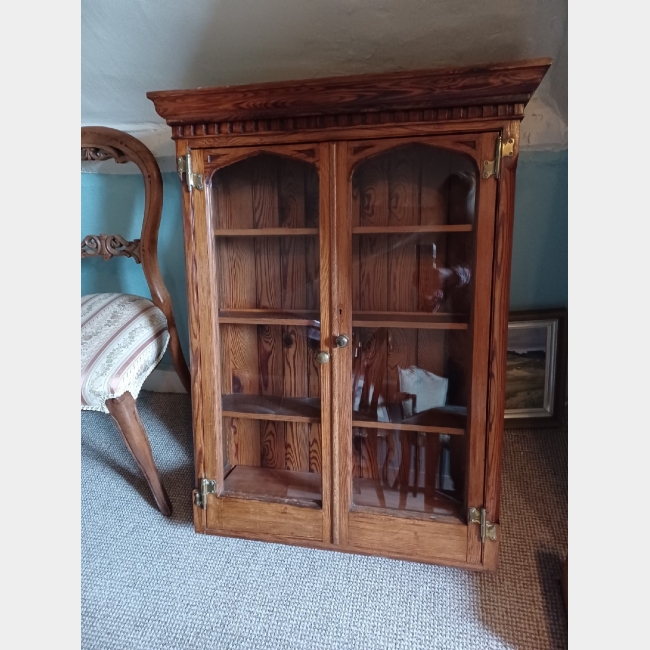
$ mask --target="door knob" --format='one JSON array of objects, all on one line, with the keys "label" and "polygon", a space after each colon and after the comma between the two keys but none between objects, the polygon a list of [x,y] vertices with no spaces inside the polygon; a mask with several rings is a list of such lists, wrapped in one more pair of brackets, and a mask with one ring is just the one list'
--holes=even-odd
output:
[{"label": "door knob", "polygon": [[318,353],[317,358],[317,359],[320,364],[325,364],[329,362],[330,358],[330,354],[326,352],[322,351]]},{"label": "door knob", "polygon": [[342,348],[347,346],[349,342],[349,338],[344,334],[342,334],[335,337],[335,342],[337,346],[338,347]]}]

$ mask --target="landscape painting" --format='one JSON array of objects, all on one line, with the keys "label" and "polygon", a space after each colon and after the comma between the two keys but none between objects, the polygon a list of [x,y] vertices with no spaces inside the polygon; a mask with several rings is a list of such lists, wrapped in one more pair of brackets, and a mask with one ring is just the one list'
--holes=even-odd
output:
[{"label": "landscape painting", "polygon": [[525,321],[509,323],[508,334],[505,403],[505,417],[509,418],[526,416],[539,417],[549,417],[553,415],[554,393],[554,376],[556,357],[557,335],[557,320],[546,321]]}]

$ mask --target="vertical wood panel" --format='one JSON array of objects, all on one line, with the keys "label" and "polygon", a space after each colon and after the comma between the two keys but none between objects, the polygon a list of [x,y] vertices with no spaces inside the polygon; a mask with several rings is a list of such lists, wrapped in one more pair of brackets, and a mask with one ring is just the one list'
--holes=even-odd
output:
[{"label": "vertical wood panel", "polygon": [[[307,272],[305,256],[305,237],[282,237],[280,242],[282,261],[282,309],[305,309],[307,302]],[[305,180],[302,166],[290,160],[283,160],[278,163],[280,167],[279,186],[279,210],[280,226],[290,228],[305,227]]]},{"label": "vertical wood panel", "polygon": [[[255,255],[254,242],[243,238],[224,238],[219,241],[219,256],[220,306],[227,309],[254,308],[256,303],[255,275],[250,271],[255,268]],[[253,202],[250,181],[237,172],[238,165],[232,169],[228,168],[218,171],[214,177],[216,196],[216,221],[222,228],[253,228]]]},{"label": "vertical wood panel", "polygon": [[[445,343],[447,333],[443,330],[418,330],[417,363],[418,367],[433,373],[438,376],[443,377],[447,376],[446,366]],[[424,445],[425,449],[425,486],[435,486],[438,469],[440,450],[439,436],[435,435],[427,435]]]},{"label": "vertical wood panel", "polygon": [[[284,387],[283,370],[282,328],[277,326],[260,325],[256,327],[258,332],[259,376],[259,394],[279,396],[283,394]],[[277,469],[284,469],[285,424],[281,422],[260,421],[260,428],[262,460],[261,466]]]},{"label": "vertical wood panel", "polygon": [[446,181],[449,175],[450,164],[449,160],[450,154],[443,150],[427,147],[422,149],[420,154],[421,164],[420,219],[420,225],[442,225],[447,222],[448,210],[448,188]]},{"label": "vertical wood panel", "polygon": [[[480,507],[484,502],[485,451],[487,415],[489,350],[490,344],[490,317],[492,297],[492,269],[495,229],[497,180],[492,177],[488,179],[480,179],[478,190],[480,194],[474,233],[475,241],[475,259],[474,278],[472,284],[473,294],[472,317],[470,323],[472,357],[467,376],[471,379],[468,409],[469,432],[467,443],[467,485],[466,506]],[[468,561],[480,563],[482,547],[475,531],[468,531]],[[487,159],[495,145],[495,134],[484,134],[480,139],[481,154],[483,159]]]},{"label": "vertical wood panel", "polygon": [[[360,302],[360,276],[359,253],[360,236],[352,236],[352,282],[352,307],[353,311],[362,309]],[[355,171],[352,176],[351,181],[350,210],[350,216],[349,218],[353,225],[357,225],[360,223],[361,197],[359,174]]]},{"label": "vertical wood panel", "polygon": [[[417,225],[420,219],[420,158],[416,149],[410,147],[390,153],[389,178],[390,207],[389,226]],[[400,237],[391,237],[392,246],[389,250],[389,287],[388,308],[392,311],[417,311],[419,301],[417,245],[419,237],[409,235]],[[391,329],[388,335],[388,350],[386,371],[387,379],[387,390],[385,398],[389,403],[397,403],[396,393],[400,392],[398,369],[415,365],[417,358],[417,330]],[[418,451],[414,444],[418,436],[411,432],[400,432],[399,441],[401,450],[398,481],[402,489],[409,484],[413,450]]]},{"label": "vertical wood panel", "polygon": [[[227,308],[254,308],[257,303],[256,275],[253,271],[256,267],[255,242],[241,238],[225,238],[218,241],[221,306]],[[221,326],[221,363],[222,393],[257,394],[259,383],[257,330],[255,326]],[[250,166],[246,164],[220,170],[214,176],[216,192],[216,222],[223,228],[252,228],[254,224],[253,197],[250,179]],[[228,451],[230,464],[260,465],[261,460],[259,423],[231,423],[224,430],[229,437]]]},{"label": "vertical wood panel", "polygon": [[[212,427],[204,427],[203,390],[203,382],[209,383],[209,378],[204,378],[202,371],[201,355],[198,268],[198,254],[195,233],[195,216],[192,209],[190,192],[184,186],[181,191],[182,196],[183,228],[185,248],[186,282],[189,311],[188,317],[190,352],[190,369],[192,384],[191,390],[195,478],[195,488],[200,478],[206,475],[206,465],[211,463],[206,457],[206,452],[210,447],[210,438],[217,434],[215,422]],[[193,508],[194,524],[196,532],[204,532],[206,527],[206,510]],[[186,156],[188,149],[187,141],[179,140],[176,144],[176,156]]]},{"label": "vertical wood panel", "polygon": [[[444,151],[430,148],[424,148],[421,153],[421,166],[420,220],[421,225],[443,225],[447,223],[449,186],[447,181],[449,169],[449,153]],[[419,248],[419,276],[418,309],[422,311],[431,311],[436,303],[435,296],[437,291],[442,290],[438,270],[446,266],[446,246],[447,238],[446,234],[441,234],[422,244]],[[435,264],[433,253],[435,244]]]},{"label": "vertical wood panel", "polygon": [[274,469],[285,469],[285,422],[264,421],[260,421],[259,426],[261,453],[261,466]]},{"label": "vertical wood panel", "polygon": [[[306,237],[305,242],[306,280],[306,299],[305,308],[312,310],[320,310],[320,270],[319,266],[320,250],[319,237]],[[305,183],[305,227],[317,228],[319,224],[319,177],[314,167],[304,167]]]},{"label": "vertical wood panel", "polygon": [[[319,177],[319,199],[318,206],[319,214],[320,304],[321,326],[319,351],[327,349],[332,336],[332,319],[334,310],[332,303],[332,264],[335,208],[334,203],[335,167],[336,145],[332,143],[321,143],[319,153],[320,160]],[[333,458],[334,434],[332,424],[332,415],[334,398],[332,390],[332,375],[335,365],[335,361],[320,367],[321,424],[320,429],[321,483],[322,487],[323,541],[328,542],[333,541],[334,521],[337,517],[334,511]]]},{"label": "vertical wood panel", "polygon": [[[280,309],[282,291],[280,245],[279,239],[275,237],[255,238],[255,262],[256,306],[261,309]],[[278,185],[278,174],[277,163],[273,158],[259,157],[252,160],[252,189],[253,223],[255,228],[279,227]],[[259,362],[259,395],[282,395],[283,384],[282,332],[280,327],[261,325],[257,327],[257,335]],[[261,451],[261,466],[284,470],[285,423],[280,422],[260,421],[259,428]]]},{"label": "vertical wood panel", "polygon": [[231,459],[231,465],[260,466],[261,457],[260,440],[260,429],[258,421],[249,419],[239,418],[224,417],[223,422],[224,430],[228,431],[229,443],[229,455]]},{"label": "vertical wood panel", "polygon": [[309,424],[294,422],[286,422],[285,447],[285,454],[286,470],[309,472],[310,455]]},{"label": "vertical wood panel", "polygon": [[[348,346],[333,353],[332,371],[333,381],[331,395],[332,404],[333,462],[332,500],[335,505],[332,532],[332,543],[348,545],[348,522],[351,497],[352,451],[352,396],[350,388],[350,377],[352,365],[352,345]],[[332,145],[333,160],[332,171],[334,175],[336,187],[334,207],[331,286],[333,304],[332,315],[332,332],[352,332],[352,247],[351,222],[349,218],[350,200],[349,174],[350,170],[348,159],[350,143],[336,143]]]},{"label": "vertical wood panel", "polygon": [[[307,368],[309,363],[307,341],[304,328],[293,326],[283,326],[284,391],[284,395],[290,397],[308,397],[309,391]],[[297,471],[309,471],[309,425],[305,423],[287,423],[285,437],[285,455],[286,469]]]},{"label": "vertical wood panel", "polygon": [[316,473],[322,473],[321,437],[321,424],[309,424],[309,472]]},{"label": "vertical wood panel", "polygon": [[[476,190],[476,174],[462,171],[451,175],[449,181],[449,224],[474,223],[474,206]],[[459,267],[471,267],[471,261],[474,255],[474,239],[471,233],[456,233],[448,236],[447,253],[447,263],[450,268]],[[449,309],[456,312],[469,313],[471,302],[471,287],[467,285],[453,291],[449,298]]]},{"label": "vertical wood panel", "polygon": [[[353,250],[358,257],[358,286],[352,291],[358,291],[358,308],[363,311],[387,311],[389,286],[388,279],[388,238],[384,236],[364,236],[358,237]],[[359,201],[359,225],[364,226],[388,226],[390,217],[389,165],[386,156],[382,155],[363,162],[358,169],[358,200],[353,194],[353,199]],[[381,329],[372,334],[368,330],[362,331],[364,336],[371,335],[365,350],[365,374],[360,406],[370,407],[371,412],[375,410],[380,394],[385,398],[387,338],[386,329]],[[358,450],[358,472],[361,477],[379,479],[378,454],[378,430],[367,428],[355,443]]]},{"label": "vertical wood panel", "polygon": [[[506,365],[510,280],[516,170],[517,169],[520,122],[514,121],[506,124],[503,135],[504,139],[515,138],[515,157],[504,159],[499,190],[495,230],[496,234],[496,244],[493,263],[494,298],[492,304],[492,321],[489,366],[489,390],[487,434],[485,490],[485,505],[490,521],[499,522],[500,516],[500,500],[503,445],[505,374]],[[496,549],[486,550],[483,559],[485,565],[496,569]]]},{"label": "vertical wood panel", "polygon": [[[253,325],[221,325],[221,336],[224,346],[221,351],[222,390],[226,393],[258,394],[259,384],[259,367],[257,341],[257,327]],[[257,466],[261,465],[260,432],[259,422],[252,420],[237,420],[230,423],[228,427],[224,426],[224,431],[229,431],[230,441],[228,447],[230,464],[234,466],[238,464]]]},{"label": "vertical wood panel", "polygon": [[[321,364],[318,363],[317,358],[320,348],[320,331],[315,328],[307,328],[307,364],[308,386],[308,397],[321,398],[321,383],[320,379],[321,369]],[[321,458],[321,428],[319,424],[308,424],[309,438],[309,472],[320,473],[322,465]],[[329,405],[321,403],[322,410],[328,408]]]},{"label": "vertical wood panel", "polygon": [[[203,404],[202,412],[204,437],[204,469],[207,475],[213,477],[217,486],[222,487],[224,461],[222,451],[222,446],[218,444],[218,427],[221,419],[220,384],[218,372],[218,358],[220,343],[216,312],[219,297],[215,277],[218,271],[215,256],[211,202],[207,192],[193,193],[189,195],[193,219],[193,233],[195,245],[196,282],[198,287],[199,334],[200,339],[202,376],[201,389]],[[191,151],[192,168],[199,174],[204,174],[204,157],[202,151]]]},{"label": "vertical wood panel", "polygon": [[[419,182],[420,178],[419,157],[412,147],[395,151],[390,154],[388,163],[390,208],[388,226],[407,226],[418,225],[420,214]],[[390,237],[388,259],[388,268],[389,288],[388,309],[398,311],[413,311],[417,309],[418,297],[418,274],[417,251],[418,236],[407,236]]]},{"label": "vertical wood panel", "polygon": [[[388,302],[388,256],[386,236],[362,236],[359,242],[359,309],[366,311],[386,311]],[[390,208],[387,164],[384,157],[380,156],[363,163],[357,170],[359,178],[360,226],[388,226]]]}]

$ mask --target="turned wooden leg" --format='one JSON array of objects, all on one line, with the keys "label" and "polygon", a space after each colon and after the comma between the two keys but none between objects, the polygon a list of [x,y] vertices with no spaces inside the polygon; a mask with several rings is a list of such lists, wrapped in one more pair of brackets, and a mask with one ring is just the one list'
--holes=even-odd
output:
[{"label": "turned wooden leg", "polygon": [[172,506],[161,480],[153,458],[147,435],[138,413],[135,401],[130,393],[126,392],[120,397],[107,400],[105,404],[118,427],[127,447],[143,473],[151,489],[158,508],[163,515],[168,516],[172,515]]}]

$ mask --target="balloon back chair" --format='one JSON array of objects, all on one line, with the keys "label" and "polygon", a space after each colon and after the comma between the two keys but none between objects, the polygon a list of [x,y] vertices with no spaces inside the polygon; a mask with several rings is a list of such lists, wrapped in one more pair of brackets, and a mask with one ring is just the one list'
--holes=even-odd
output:
[{"label": "balloon back chair", "polygon": [[119,130],[95,126],[81,128],[81,160],[113,160],[117,163],[134,162],[143,176],[145,195],[144,218],[140,238],[129,242],[119,235],[88,235],[81,242],[81,258],[100,257],[106,260],[119,255],[131,258],[142,267],[152,299],[129,294],[103,293],[82,296],[81,301],[81,409],[99,411],[110,414],[117,425],[127,447],[146,478],[160,512],[168,517],[172,512],[172,506],[155,464],[147,435],[137,410],[135,401],[146,378],[155,369],[169,345],[174,367],[185,389],[190,393],[190,375],[180,344],[169,294],[162,279],[157,258],[157,242],[162,210],[163,190],[160,168],[150,150],[136,138]]}]

